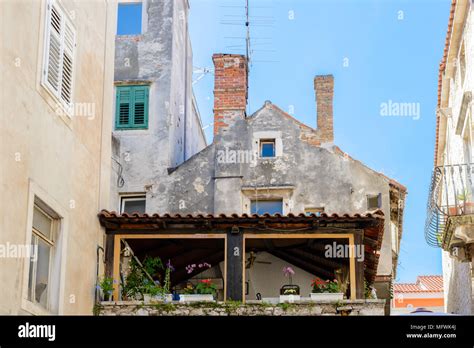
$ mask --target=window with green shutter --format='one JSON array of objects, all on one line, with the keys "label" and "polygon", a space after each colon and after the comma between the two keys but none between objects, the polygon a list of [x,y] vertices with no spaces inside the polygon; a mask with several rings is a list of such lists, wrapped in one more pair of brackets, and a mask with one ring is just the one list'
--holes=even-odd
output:
[{"label": "window with green shutter", "polygon": [[142,86],[117,86],[116,95],[117,100],[116,103],[116,129],[148,129],[148,104],[149,86]]}]

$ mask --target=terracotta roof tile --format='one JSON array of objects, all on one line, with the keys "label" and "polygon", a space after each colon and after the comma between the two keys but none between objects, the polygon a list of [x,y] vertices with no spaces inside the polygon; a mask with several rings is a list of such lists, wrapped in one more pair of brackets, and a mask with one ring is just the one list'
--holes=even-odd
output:
[{"label": "terracotta roof tile", "polygon": [[394,283],[394,292],[398,293],[419,292],[443,292],[443,277],[440,275],[432,275],[428,276],[418,276],[416,283]]}]

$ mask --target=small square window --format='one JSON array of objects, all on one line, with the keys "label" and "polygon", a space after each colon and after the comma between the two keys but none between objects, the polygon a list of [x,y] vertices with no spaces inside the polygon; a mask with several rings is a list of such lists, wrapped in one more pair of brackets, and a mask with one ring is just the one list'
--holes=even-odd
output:
[{"label": "small square window", "polygon": [[278,199],[280,200],[252,200],[251,203],[251,214],[256,214],[261,215],[267,213],[273,215],[277,213],[282,214],[283,214],[283,203],[282,199]]},{"label": "small square window", "polygon": [[381,208],[382,204],[381,203],[381,195],[380,193],[377,195],[367,195],[367,208],[368,210],[372,210],[376,209]]},{"label": "small square window", "polygon": [[264,139],[260,140],[260,155],[262,158],[275,157],[275,139]]},{"label": "small square window", "polygon": [[140,35],[142,31],[142,3],[134,3],[132,4],[118,4],[117,27],[117,35]]},{"label": "small square window", "polygon": [[122,197],[121,202],[121,213],[135,213],[144,214],[146,211],[146,197],[144,196],[131,196],[129,197]]},{"label": "small square window", "polygon": [[315,207],[313,208],[305,208],[305,215],[310,216],[311,214],[315,214],[316,216],[320,216],[323,212],[324,214],[324,207]]}]

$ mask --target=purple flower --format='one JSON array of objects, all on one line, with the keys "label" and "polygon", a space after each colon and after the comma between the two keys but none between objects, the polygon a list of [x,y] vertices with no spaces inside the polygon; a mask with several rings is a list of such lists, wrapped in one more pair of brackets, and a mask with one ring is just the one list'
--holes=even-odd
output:
[{"label": "purple flower", "polygon": [[172,265],[169,259],[166,265],[167,265],[167,269],[168,267],[172,273],[175,269]]},{"label": "purple flower", "polygon": [[284,275],[288,277],[295,274],[294,270],[289,266],[285,267],[284,266],[283,271]]}]

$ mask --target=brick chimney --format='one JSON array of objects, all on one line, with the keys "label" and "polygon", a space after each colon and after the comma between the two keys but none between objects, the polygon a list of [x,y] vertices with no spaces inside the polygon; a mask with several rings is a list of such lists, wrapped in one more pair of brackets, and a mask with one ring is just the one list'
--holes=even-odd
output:
[{"label": "brick chimney", "polygon": [[316,96],[317,112],[317,127],[320,134],[322,144],[323,143],[334,141],[333,123],[333,103],[334,83],[334,79],[333,75],[319,75],[314,77],[314,87]]},{"label": "brick chimney", "polygon": [[227,129],[230,124],[239,118],[243,119],[246,115],[247,96],[248,88],[248,70],[246,57],[242,55],[228,54],[214,54],[213,58],[215,73],[214,96],[214,135],[221,133]]}]

